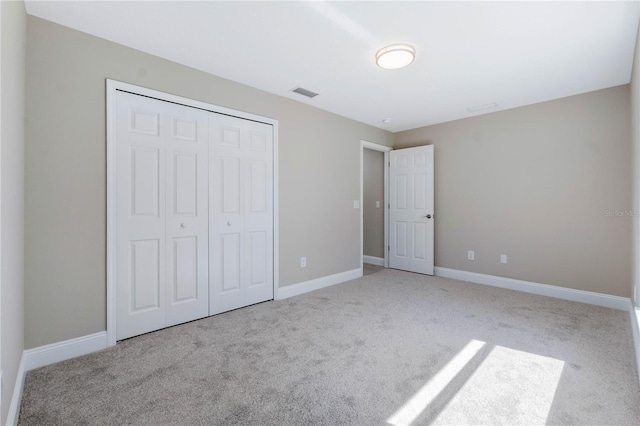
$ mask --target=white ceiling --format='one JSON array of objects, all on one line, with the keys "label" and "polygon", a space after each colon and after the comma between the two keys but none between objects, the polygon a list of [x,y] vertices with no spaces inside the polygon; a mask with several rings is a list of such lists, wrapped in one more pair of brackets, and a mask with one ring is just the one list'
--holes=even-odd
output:
[{"label": "white ceiling", "polygon": [[[640,10],[638,2],[311,2],[254,2],[184,1],[164,2],[26,1],[28,14],[45,19],[251,86],[394,132],[520,106],[629,83]],[[376,66],[374,56],[378,49],[393,43],[407,43],[413,45],[417,55],[413,64],[401,70],[385,70]],[[317,92],[321,95],[311,100],[290,92],[296,85]],[[473,113],[466,109],[495,102],[498,107]],[[388,125],[381,122],[386,118],[392,119]]]}]

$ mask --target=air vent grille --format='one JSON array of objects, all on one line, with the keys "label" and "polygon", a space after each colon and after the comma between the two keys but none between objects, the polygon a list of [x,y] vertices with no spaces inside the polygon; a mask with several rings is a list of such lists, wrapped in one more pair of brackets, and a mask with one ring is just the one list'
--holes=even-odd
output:
[{"label": "air vent grille", "polygon": [[495,108],[499,106],[497,103],[493,102],[494,103],[490,103],[467,108],[467,111],[472,112],[476,112]]},{"label": "air vent grille", "polygon": [[318,94],[310,90],[301,87],[297,87],[291,90],[293,92],[309,98],[312,98],[319,95]]}]

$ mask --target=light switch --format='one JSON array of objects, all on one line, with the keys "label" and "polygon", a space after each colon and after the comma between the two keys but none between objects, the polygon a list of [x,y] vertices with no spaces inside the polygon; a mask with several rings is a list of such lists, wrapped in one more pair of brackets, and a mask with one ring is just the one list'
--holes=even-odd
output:
[{"label": "light switch", "polygon": [[360,207],[360,205],[359,200],[354,200],[353,203],[353,208],[355,209],[359,209]]},{"label": "light switch", "polygon": [[380,208],[380,201],[376,201],[376,208]]}]

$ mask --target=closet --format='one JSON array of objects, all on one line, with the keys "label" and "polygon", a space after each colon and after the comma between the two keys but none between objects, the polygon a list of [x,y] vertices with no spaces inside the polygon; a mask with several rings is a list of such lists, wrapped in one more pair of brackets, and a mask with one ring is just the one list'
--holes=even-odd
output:
[{"label": "closet", "polygon": [[121,91],[116,91],[115,154],[115,223],[116,233],[115,266],[116,340],[122,339],[264,301],[273,299],[273,125]]}]

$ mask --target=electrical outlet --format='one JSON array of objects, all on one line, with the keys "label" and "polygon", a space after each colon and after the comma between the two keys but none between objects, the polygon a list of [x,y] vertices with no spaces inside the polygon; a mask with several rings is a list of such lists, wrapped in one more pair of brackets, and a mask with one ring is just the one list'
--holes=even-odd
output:
[{"label": "electrical outlet", "polygon": [[300,260],[300,267],[303,268],[307,266],[307,261],[306,257],[301,257]]},{"label": "electrical outlet", "polygon": [[469,250],[468,252],[467,259],[470,260],[474,260],[475,254],[474,256],[474,251]]},{"label": "electrical outlet", "polygon": [[507,264],[507,255],[502,254],[501,256],[500,254],[500,263],[505,264]]}]

